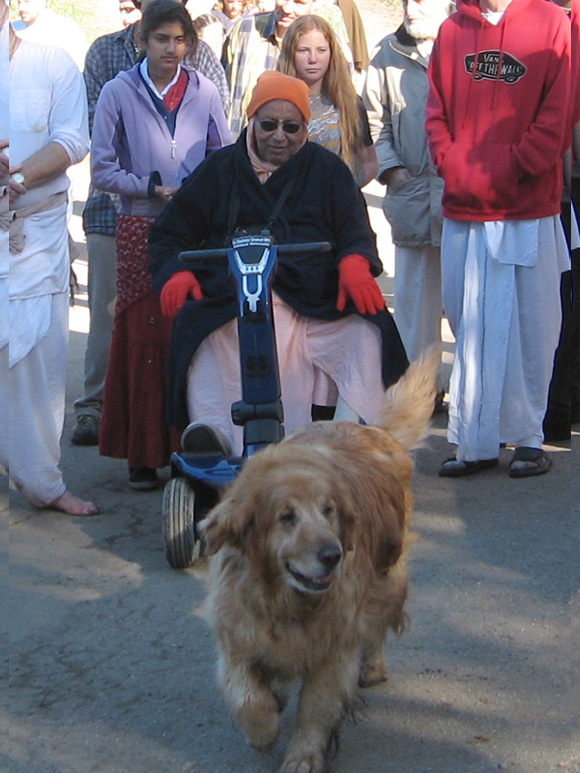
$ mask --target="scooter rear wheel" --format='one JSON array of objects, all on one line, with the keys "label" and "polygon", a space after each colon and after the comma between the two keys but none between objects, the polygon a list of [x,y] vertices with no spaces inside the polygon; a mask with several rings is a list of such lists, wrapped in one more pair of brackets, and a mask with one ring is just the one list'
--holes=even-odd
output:
[{"label": "scooter rear wheel", "polygon": [[164,490],[162,506],[163,528],[164,540],[167,560],[173,568],[182,569],[192,566],[199,556],[200,552],[200,543],[195,524],[195,517],[196,505],[194,492],[186,480],[178,477],[169,481]]}]

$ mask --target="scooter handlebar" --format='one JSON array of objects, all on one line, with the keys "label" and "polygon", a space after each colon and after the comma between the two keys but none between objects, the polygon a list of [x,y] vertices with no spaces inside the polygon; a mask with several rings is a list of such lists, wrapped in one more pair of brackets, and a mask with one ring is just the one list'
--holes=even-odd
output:
[{"label": "scooter handlebar", "polygon": [[[331,243],[323,241],[317,242],[288,244],[276,245],[278,250],[278,255],[288,255],[317,254],[331,251]],[[179,253],[179,260],[184,263],[193,262],[211,262],[217,259],[226,259],[230,248],[215,248],[209,249],[186,251]]]},{"label": "scooter handlebar", "polygon": [[329,252],[331,250],[331,246],[330,242],[322,241],[321,242],[299,243],[278,245],[278,254],[283,255],[310,254],[316,254]]},{"label": "scooter handlebar", "polygon": [[219,259],[227,258],[228,252],[228,248],[214,248],[216,249],[193,250],[180,252],[178,257],[180,261],[185,263],[192,262],[210,262]]}]

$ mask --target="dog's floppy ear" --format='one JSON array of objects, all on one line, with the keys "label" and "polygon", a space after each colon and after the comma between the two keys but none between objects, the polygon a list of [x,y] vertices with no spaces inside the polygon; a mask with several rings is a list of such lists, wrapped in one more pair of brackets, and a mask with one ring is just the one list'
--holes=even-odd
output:
[{"label": "dog's floppy ear", "polygon": [[221,549],[224,545],[228,544],[238,548],[243,548],[247,536],[254,524],[254,514],[249,510],[248,503],[227,495],[225,499],[210,511],[204,520],[197,525],[200,530],[205,541],[205,555],[212,555]]}]

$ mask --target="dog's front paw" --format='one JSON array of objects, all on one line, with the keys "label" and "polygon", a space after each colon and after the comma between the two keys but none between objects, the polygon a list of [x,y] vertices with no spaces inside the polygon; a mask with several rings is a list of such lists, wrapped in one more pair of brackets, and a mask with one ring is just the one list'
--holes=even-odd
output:
[{"label": "dog's front paw", "polygon": [[363,658],[360,668],[358,683],[359,687],[366,688],[377,685],[387,680],[387,673],[386,660],[383,652],[379,651],[369,658]]},{"label": "dog's front paw", "polygon": [[325,754],[319,750],[309,750],[303,751],[298,749],[289,751],[279,773],[324,773],[327,769],[327,762]]},{"label": "dog's front paw", "polygon": [[249,745],[258,751],[265,753],[271,751],[277,738],[279,729],[279,722],[278,707],[272,695],[267,704],[255,702],[245,704],[236,714],[237,721]]}]

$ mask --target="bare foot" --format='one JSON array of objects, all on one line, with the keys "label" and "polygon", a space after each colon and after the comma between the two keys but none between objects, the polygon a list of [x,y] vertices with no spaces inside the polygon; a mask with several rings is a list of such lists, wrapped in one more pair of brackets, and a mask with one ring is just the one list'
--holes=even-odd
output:
[{"label": "bare foot", "polygon": [[52,509],[55,509],[70,515],[87,516],[95,515],[99,512],[97,507],[92,501],[84,501],[67,490],[66,490],[62,496],[52,502],[48,507]]}]

